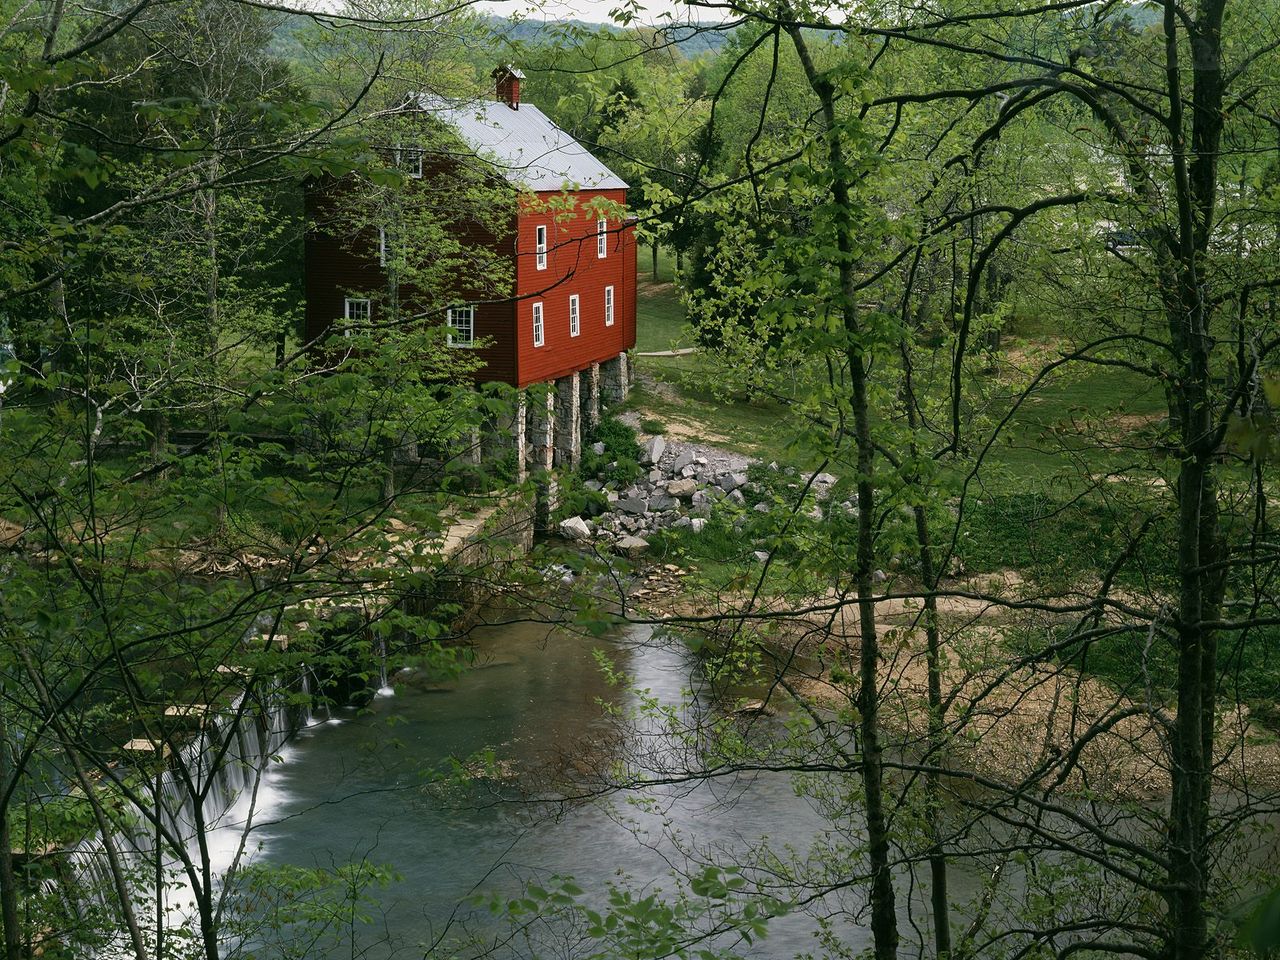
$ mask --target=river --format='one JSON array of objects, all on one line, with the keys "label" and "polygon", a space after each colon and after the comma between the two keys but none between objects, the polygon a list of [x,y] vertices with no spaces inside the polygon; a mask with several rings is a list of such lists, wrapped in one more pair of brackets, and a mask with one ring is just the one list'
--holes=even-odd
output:
[{"label": "river", "polygon": [[[727,782],[651,790],[652,809],[627,802],[627,798],[578,804],[553,820],[535,816],[529,805],[516,802],[490,803],[493,794],[473,789],[468,803],[456,803],[425,787],[423,774],[449,757],[468,757],[491,747],[501,763],[530,770],[588,737],[605,734],[601,701],[627,708],[640,696],[605,682],[592,650],[603,649],[636,687],[671,705],[684,703],[696,673],[694,656],[674,645],[651,643],[644,627],[604,640],[543,624],[522,623],[475,631],[476,666],[458,680],[424,689],[412,674],[396,676],[395,695],[378,697],[366,712],[339,714],[339,722],[320,723],[303,732],[269,773],[260,796],[257,863],[323,868],[362,859],[391,867],[400,878],[376,895],[355,938],[333,943],[327,956],[420,957],[459,903],[478,891],[515,891],[521,879],[571,874],[591,898],[625,874],[636,887],[656,884],[670,893],[672,863],[685,864],[682,849],[743,851],[788,845],[803,853],[828,825],[782,774],[760,774]],[[742,951],[759,956],[793,956],[816,948],[814,920],[800,915],[776,919],[766,942]],[[857,926],[844,931],[846,943],[856,948],[867,941]],[[495,920],[472,916],[470,925],[496,931]]]}]

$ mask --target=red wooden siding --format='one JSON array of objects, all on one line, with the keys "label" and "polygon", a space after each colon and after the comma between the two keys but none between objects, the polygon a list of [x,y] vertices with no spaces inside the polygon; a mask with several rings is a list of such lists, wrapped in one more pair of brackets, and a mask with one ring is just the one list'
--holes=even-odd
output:
[{"label": "red wooden siding", "polygon": [[[588,205],[598,196],[620,204],[626,201],[626,190],[578,192],[573,212],[527,209],[519,215],[512,237],[496,238],[476,226],[458,225],[473,243],[508,249],[515,260],[516,299],[495,301],[459,276],[454,292],[460,302],[475,302],[475,336],[491,343],[477,352],[486,365],[476,373],[476,380],[507,382],[521,387],[555,379],[614,357],[635,345],[635,283],[636,271],[634,227],[616,218],[609,219],[606,258],[597,256],[596,214]],[[378,261],[376,230],[354,239],[334,215],[334,199],[342,189],[341,181],[329,180],[313,183],[306,194],[306,293],[305,330],[308,340],[320,339],[331,325],[342,322],[345,296],[366,296],[372,300],[372,322],[381,321],[379,302],[385,298],[386,276]],[[547,269],[536,270],[535,229],[540,224],[547,226]],[[533,347],[532,303],[544,304],[544,346]],[[569,335],[569,297],[574,293],[580,297],[580,333],[576,338]],[[604,320],[605,287],[614,287],[614,324],[606,328]],[[537,203],[557,202],[559,194],[540,194]],[[402,291],[402,302],[412,302],[412,291]]]},{"label": "red wooden siding", "polygon": [[[555,379],[611,358],[635,345],[635,271],[634,227],[616,218],[609,218],[606,257],[597,256],[596,213],[588,206],[596,197],[625,204],[626,190],[578,191],[574,211],[537,209],[544,204],[558,205],[559,194],[544,193],[519,216],[517,240],[517,299],[518,361],[516,385],[523,386]],[[533,345],[532,303],[543,303],[545,342],[540,348]],[[546,270],[536,269],[536,227],[547,226],[548,245]],[[575,293],[580,297],[580,335],[570,337],[569,298]],[[605,287],[614,286],[614,325],[605,327]]]}]

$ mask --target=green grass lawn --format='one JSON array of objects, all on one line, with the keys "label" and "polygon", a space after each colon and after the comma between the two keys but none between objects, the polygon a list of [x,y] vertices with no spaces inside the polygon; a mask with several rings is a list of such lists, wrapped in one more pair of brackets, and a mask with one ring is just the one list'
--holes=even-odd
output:
[{"label": "green grass lawn", "polygon": [[[1145,457],[1124,448],[1131,439],[1142,447],[1144,433],[1165,414],[1163,393],[1141,377],[1113,367],[1074,366],[1046,380],[1020,407],[986,457],[984,488],[1017,491],[1054,485],[1086,473],[1123,472]],[[803,466],[817,465],[817,454],[791,446],[787,409],[782,403],[739,395],[727,396],[715,388],[716,374],[707,359],[697,354],[673,357],[639,357],[636,364],[642,382],[630,406],[657,420],[674,423],[680,432],[699,430],[707,441],[746,453]],[[685,312],[677,286],[671,282],[675,267],[665,250],[660,252],[658,283],[652,278],[649,248],[642,248],[638,256],[637,351],[643,353],[691,345],[684,328]],[[1022,384],[1007,378],[1007,369],[989,380],[984,423],[975,427],[968,438],[973,456],[981,449],[995,419],[1004,416]],[[1006,344],[1011,353],[1023,355],[1041,339],[1033,334],[1027,344],[1015,339]],[[1098,450],[1098,432],[1103,430],[1115,449]],[[932,371],[938,376],[947,376],[946,358],[939,358]],[[956,466],[966,472],[972,463],[967,459]]]},{"label": "green grass lawn", "polygon": [[680,340],[685,322],[685,312],[678,289],[672,280],[674,267],[669,256],[659,255],[659,280],[655,281],[651,271],[651,262],[646,248],[639,252],[637,283],[637,352],[669,350],[674,346],[686,346]]}]

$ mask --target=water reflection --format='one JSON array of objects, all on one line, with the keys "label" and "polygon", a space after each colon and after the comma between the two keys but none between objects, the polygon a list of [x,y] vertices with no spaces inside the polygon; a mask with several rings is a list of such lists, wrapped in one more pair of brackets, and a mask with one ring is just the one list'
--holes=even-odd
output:
[{"label": "water reflection", "polygon": [[[368,711],[339,726],[321,726],[305,733],[267,780],[259,862],[321,867],[362,859],[391,866],[403,878],[379,894],[379,917],[363,931],[364,942],[342,947],[348,957],[354,945],[377,957],[420,956],[461,901],[477,891],[514,890],[523,878],[569,873],[588,891],[602,891],[606,883],[623,875],[671,890],[670,871],[688,866],[687,851],[719,858],[723,851],[759,849],[763,842],[805,850],[828,826],[781,774],[761,774],[720,782],[668,786],[646,792],[652,805],[630,803],[626,797],[573,805],[552,821],[533,816],[508,787],[487,780],[471,790],[468,803],[452,803],[425,785],[424,775],[450,757],[471,757],[491,748],[498,771],[533,771],[570,753],[585,767],[611,762],[604,752],[582,753],[580,744],[610,735],[600,702],[627,708],[637,699],[625,686],[609,686],[592,653],[601,649],[634,685],[665,704],[682,704],[694,680],[695,660],[678,646],[650,643],[648,633],[636,627],[623,636],[602,640],[542,624],[523,623],[478,631],[476,669],[445,685],[422,683],[415,675],[394,675],[395,696],[375,698]],[[779,922],[760,955],[792,955],[814,947],[812,920],[794,916]]]}]

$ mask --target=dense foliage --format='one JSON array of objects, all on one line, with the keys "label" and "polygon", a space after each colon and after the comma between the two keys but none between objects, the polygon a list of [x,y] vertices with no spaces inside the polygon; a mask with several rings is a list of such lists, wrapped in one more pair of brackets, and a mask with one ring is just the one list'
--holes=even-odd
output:
[{"label": "dense foliage", "polygon": [[[451,349],[439,323],[463,276],[476,299],[511,295],[505,259],[465,236],[504,230],[516,202],[442,130],[399,109],[417,95],[485,96],[493,62],[517,60],[528,76],[526,95],[627,179],[642,242],[672,255],[696,353],[662,388],[715,400],[733,429],[770,403],[769,449],[795,461],[751,468],[748,501],[707,493],[706,519],[652,538],[656,559],[685,574],[681,607],[637,615],[701,657],[696,710],[636,691],[637,716],[606,711],[605,763],[580,763],[563,796],[636,793],[782,771],[826,824],[804,851],[757,844],[733,863],[676,835],[677,886],[669,897],[619,881],[601,896],[562,877],[492,906],[516,930],[503,948],[602,957],[735,956],[782,918],[810,913],[818,955],[846,956],[864,928],[876,959],[1108,956],[1193,960],[1267,948],[1275,938],[1274,858],[1256,856],[1259,826],[1276,807],[1277,665],[1273,478],[1280,329],[1280,6],[1273,0],[707,4],[730,18],[670,30],[639,26],[629,4],[607,25],[514,26],[451,4],[356,2],[318,9],[224,0],[93,5],[0,0],[0,912],[5,956],[321,956],[373,912],[387,871],[367,861],[315,870],[265,867],[250,852],[254,785],[277,749],[277,718],[367,696],[389,649],[448,674],[464,659],[446,642],[459,611],[439,581],[450,525],[515,496],[511,463],[472,456],[511,414],[507,390],[474,388],[475,352]],[[301,330],[305,191],[317,181],[340,186],[324,226],[357,249],[379,234],[388,277],[374,324],[355,316],[318,344]],[[599,555],[600,575],[536,597],[600,631],[626,609],[632,565]],[[609,417],[587,439],[581,472],[619,490],[644,476],[633,428]],[[566,481],[564,511],[605,512],[609,494]],[[242,775],[235,823],[218,793],[230,770]],[[540,556],[514,581],[541,583],[553,558]],[[418,149],[444,161],[409,174]]]}]

